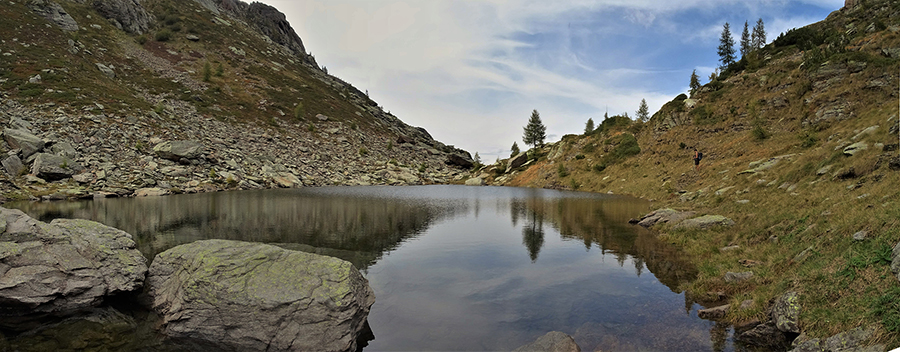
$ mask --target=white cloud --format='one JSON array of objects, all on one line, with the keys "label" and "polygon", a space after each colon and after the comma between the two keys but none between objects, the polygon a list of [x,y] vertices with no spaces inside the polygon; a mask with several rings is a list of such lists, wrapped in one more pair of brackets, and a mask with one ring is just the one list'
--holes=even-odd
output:
[{"label": "white cloud", "polygon": [[[550,134],[580,133],[589,117],[598,122],[608,107],[610,115],[627,112],[632,116],[643,97],[653,112],[684,89],[694,67],[705,81],[715,60],[715,48],[728,8],[742,8],[744,13],[766,18],[770,42],[781,31],[816,21],[810,17],[779,13],[785,8],[785,0],[740,1],[736,0],[696,0],[674,1],[642,0],[464,0],[262,0],[284,12],[306,46],[329,71],[363,90],[408,124],[425,127],[436,139],[481,154],[485,161],[497,150],[507,150],[520,136],[532,109],[539,109]],[[809,5],[839,8],[843,0],[802,0]],[[686,48],[704,48],[705,56],[693,51],[664,52],[680,45]],[[654,77],[680,77],[684,84],[665,83]],[[694,15],[715,20],[692,24]],[[680,58],[686,63],[677,65],[670,62]],[[674,16],[691,17],[691,21],[680,20]],[[739,28],[733,25],[732,32],[739,36]],[[654,33],[668,37],[652,37]]]}]

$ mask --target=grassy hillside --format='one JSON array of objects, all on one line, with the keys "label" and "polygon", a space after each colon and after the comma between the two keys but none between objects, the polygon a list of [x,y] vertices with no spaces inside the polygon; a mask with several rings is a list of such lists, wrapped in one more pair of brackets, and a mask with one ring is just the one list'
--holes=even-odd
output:
[{"label": "grassy hillside", "polygon": [[[900,158],[898,154],[898,94],[900,61],[900,2],[868,1],[855,8],[835,12],[824,21],[788,33],[728,69],[689,98],[683,94],[667,104],[646,123],[613,120],[588,135],[571,135],[535,153],[536,163],[509,176],[490,172],[495,184],[557,188],[632,195],[655,200],[654,209],[667,207],[727,216],[737,223],[734,227],[709,230],[675,230],[662,226],[659,237],[688,251],[700,270],[699,277],[687,290],[701,302],[721,303],[720,296],[736,306],[750,298],[756,303],[749,311],[732,310],[726,320],[737,324],[764,319],[770,300],[790,290],[801,294],[801,328],[808,338],[829,336],[861,325],[877,329],[876,340],[893,348],[900,345],[900,283],[890,269],[891,250],[900,240]],[[723,280],[725,272],[754,271],[752,279],[734,285]],[[694,146],[705,154],[699,172],[694,170],[692,158]],[[851,155],[844,149],[859,142],[866,145]]]}]

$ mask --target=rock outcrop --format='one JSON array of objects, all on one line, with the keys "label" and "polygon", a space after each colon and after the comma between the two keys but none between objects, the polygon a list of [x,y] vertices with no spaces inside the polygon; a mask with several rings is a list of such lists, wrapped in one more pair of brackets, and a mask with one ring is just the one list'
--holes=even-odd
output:
[{"label": "rock outcrop", "polygon": [[148,279],[149,293],[154,310],[162,316],[162,332],[175,339],[193,341],[222,350],[303,350],[356,351],[357,338],[366,325],[366,318],[375,298],[367,281],[351,263],[339,259],[283,249],[270,245],[221,240],[205,240],[175,247],[157,255],[151,266]]},{"label": "rock outcrop", "polygon": [[695,215],[697,212],[689,211],[678,211],[673,209],[663,208],[649,213],[643,216],[637,223],[638,225],[649,228],[658,224],[666,224],[675,225]]},{"label": "rock outcrop", "polygon": [[65,31],[76,31],[80,28],[78,24],[61,5],[55,2],[44,0],[32,0],[27,2],[29,8],[37,14],[52,22]]},{"label": "rock outcrop", "polygon": [[153,20],[153,18],[137,0],[93,0],[93,6],[97,12],[111,21],[120,29],[133,34],[142,34],[148,31]]},{"label": "rock outcrop", "polygon": [[0,299],[3,303],[3,308],[0,312],[0,327],[15,330],[26,330],[39,325],[42,319],[50,317],[63,317],[98,306],[109,296],[138,290],[142,287],[147,269],[146,260],[136,248],[134,242],[128,233],[92,221],[57,219],[48,224],[35,220],[19,210],[0,208],[0,278]]}]

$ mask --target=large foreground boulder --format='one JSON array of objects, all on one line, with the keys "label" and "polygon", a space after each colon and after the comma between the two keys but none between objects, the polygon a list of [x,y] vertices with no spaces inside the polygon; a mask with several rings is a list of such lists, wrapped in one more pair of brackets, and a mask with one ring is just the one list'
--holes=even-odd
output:
[{"label": "large foreground boulder", "polygon": [[134,242],[128,233],[92,221],[57,219],[48,224],[34,219],[19,210],[0,208],[0,327],[15,330],[27,330],[38,326],[45,318],[68,316],[100,305],[107,296],[141,289],[147,271],[146,260],[136,248]]},{"label": "large foreground boulder", "polygon": [[205,240],[175,247],[157,255],[152,264],[148,278],[149,293],[153,308],[163,319],[163,332],[171,338],[204,345],[217,350],[248,350],[356,351],[357,338],[366,326],[366,319],[375,297],[367,281],[353,265],[340,259],[284,249],[270,245],[224,240]]}]

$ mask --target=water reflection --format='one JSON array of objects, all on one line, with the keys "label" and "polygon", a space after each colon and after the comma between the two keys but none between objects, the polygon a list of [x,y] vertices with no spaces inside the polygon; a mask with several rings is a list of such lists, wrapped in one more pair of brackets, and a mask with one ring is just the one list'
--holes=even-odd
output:
[{"label": "water reflection", "polygon": [[368,347],[372,350],[512,350],[553,329],[573,335],[584,350],[729,350],[727,331],[695,317],[694,305],[678,288],[697,274],[678,250],[658,240],[653,233],[626,223],[628,219],[648,210],[649,203],[629,198],[551,190],[450,186],[417,187],[369,187],[250,191],[129,199],[104,199],[86,202],[6,203],[44,221],[59,217],[91,219],[133,233],[141,251],[149,258],[171,247],[196,240],[218,238],[271,243],[288,248],[334,256],[351,261],[366,274],[378,297],[368,320],[377,338]]}]

